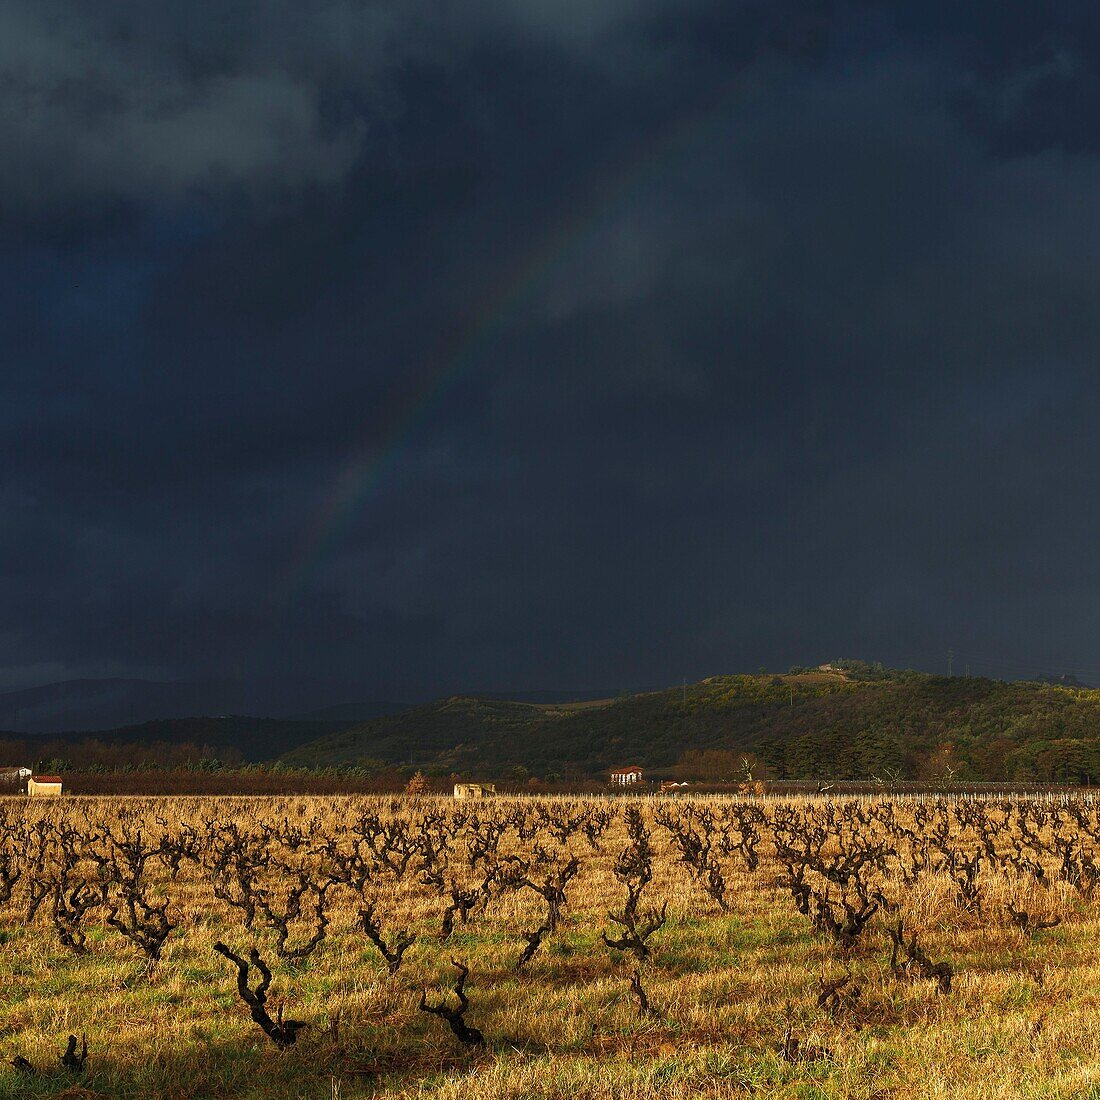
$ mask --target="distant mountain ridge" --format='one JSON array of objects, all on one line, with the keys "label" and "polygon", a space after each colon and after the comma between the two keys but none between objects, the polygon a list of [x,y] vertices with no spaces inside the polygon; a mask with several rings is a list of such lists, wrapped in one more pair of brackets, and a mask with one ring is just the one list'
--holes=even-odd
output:
[{"label": "distant mountain ridge", "polygon": [[226,715],[157,720],[105,730],[59,733],[34,733],[0,730],[4,756],[18,755],[20,760],[36,760],[48,757],[69,762],[79,770],[82,761],[103,759],[103,746],[116,751],[107,754],[108,760],[162,762],[168,757],[178,760],[222,759],[235,763],[266,763],[303,744],[346,728],[346,723],[332,720],[292,720]]},{"label": "distant mountain ridge", "polygon": [[345,695],[345,690],[318,681],[262,680],[247,681],[235,680],[157,681],[129,678],[91,678],[56,682],[0,694],[0,725],[22,733],[51,734],[113,730],[146,722],[197,716],[252,715],[276,718],[349,722],[358,721],[403,708],[404,704],[378,701],[328,704],[333,695]]},{"label": "distant mountain ridge", "polygon": [[[85,678],[53,682],[29,688],[0,693],[0,728],[23,734],[69,735],[90,733],[105,734],[151,722],[246,715],[296,721],[333,723],[349,725],[409,709],[410,702],[374,699],[328,702],[331,698],[349,695],[346,688],[309,681],[244,681],[228,679],[185,681],[161,681],[121,678]],[[479,697],[540,704],[612,698],[620,693],[612,690],[533,690],[529,691],[478,693]]]}]

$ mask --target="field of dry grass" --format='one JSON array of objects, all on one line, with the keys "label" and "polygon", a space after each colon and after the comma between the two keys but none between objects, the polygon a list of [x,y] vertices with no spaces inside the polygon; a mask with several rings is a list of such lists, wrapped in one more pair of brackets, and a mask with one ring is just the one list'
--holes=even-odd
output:
[{"label": "field of dry grass", "polygon": [[[746,1096],[824,1098],[1100,1098],[1100,923],[1093,889],[1100,883],[1098,807],[1087,801],[502,799],[463,804],[448,800],[295,797],[215,800],[180,798],[0,801],[0,1095],[27,1097],[402,1097],[493,1098]],[[245,964],[253,947],[273,974],[265,1006],[273,1041],[238,994],[236,963],[213,949],[218,942]],[[84,1068],[60,1062],[69,1034],[88,1041]],[[467,968],[465,1014],[458,1015],[456,962]],[[483,1043],[459,1041],[462,1025],[482,1033]],[[247,989],[255,989],[261,973],[250,964]]]}]

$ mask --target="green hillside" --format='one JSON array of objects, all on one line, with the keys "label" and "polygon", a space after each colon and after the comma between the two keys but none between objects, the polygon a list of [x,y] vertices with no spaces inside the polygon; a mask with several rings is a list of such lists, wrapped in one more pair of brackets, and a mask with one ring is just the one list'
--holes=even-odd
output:
[{"label": "green hillside", "polygon": [[787,675],[717,676],[685,688],[571,705],[543,705],[469,697],[454,697],[368,722],[303,745],[281,758],[294,765],[325,766],[370,759],[416,766],[438,774],[510,775],[520,767],[539,777],[596,774],[617,765],[636,764],[660,774],[732,779],[746,753],[764,762],[773,778],[890,778],[1083,782],[1100,778],[1100,690],[1030,682],[1007,682],[892,671],[858,662],[841,662],[844,671],[816,671]]}]

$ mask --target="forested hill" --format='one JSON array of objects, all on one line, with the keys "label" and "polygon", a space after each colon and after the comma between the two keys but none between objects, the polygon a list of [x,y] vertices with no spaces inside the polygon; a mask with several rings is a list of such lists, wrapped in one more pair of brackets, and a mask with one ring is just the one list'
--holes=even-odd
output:
[{"label": "forested hill", "polygon": [[416,766],[437,774],[510,775],[522,769],[543,777],[593,775],[615,766],[638,765],[658,775],[731,779],[746,754],[757,755],[774,778],[938,778],[1083,782],[1100,777],[1100,690],[1039,683],[940,677],[847,662],[848,670],[714,677],[686,688],[570,705],[543,705],[469,697],[454,697],[365,723],[302,746],[282,757],[287,763],[320,766],[371,759]]}]

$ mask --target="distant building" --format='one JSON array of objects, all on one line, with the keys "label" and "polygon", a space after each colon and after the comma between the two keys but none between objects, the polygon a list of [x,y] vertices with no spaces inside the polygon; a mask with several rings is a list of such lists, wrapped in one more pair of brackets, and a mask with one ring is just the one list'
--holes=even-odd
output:
[{"label": "distant building", "polygon": [[495,785],[482,783],[462,783],[454,785],[454,799],[472,799],[488,797],[496,793]]},{"label": "distant building", "polygon": [[27,793],[31,796],[59,796],[62,792],[62,780],[60,776],[34,776],[28,780]]},{"label": "distant building", "polygon": [[636,784],[641,783],[643,779],[643,773],[641,768],[636,766],[633,766],[610,772],[610,782],[612,786],[630,786]]},{"label": "distant building", "polygon": [[661,793],[676,792],[690,785],[688,781],[683,781],[679,782],[672,780],[661,781],[660,788]]},{"label": "distant building", "polygon": [[0,771],[0,793],[22,793],[25,789],[28,781],[32,775],[31,769],[23,767],[2,767]]}]

